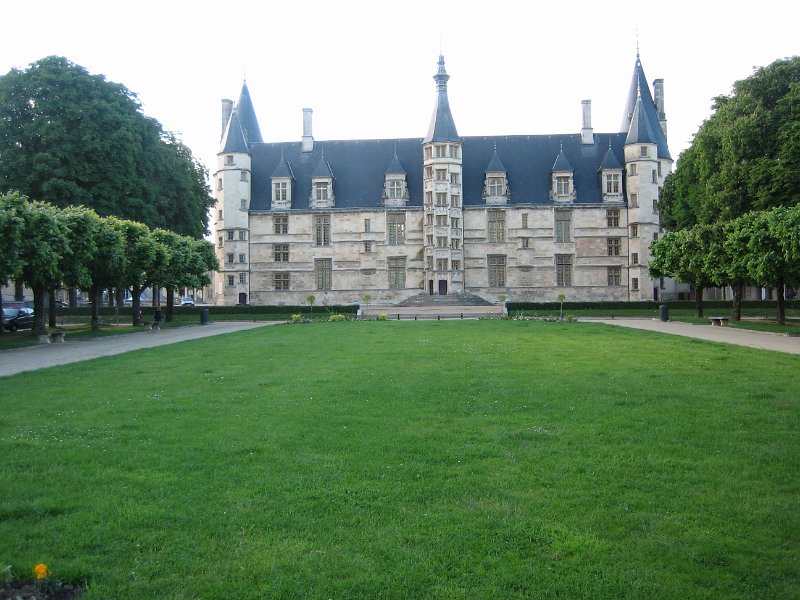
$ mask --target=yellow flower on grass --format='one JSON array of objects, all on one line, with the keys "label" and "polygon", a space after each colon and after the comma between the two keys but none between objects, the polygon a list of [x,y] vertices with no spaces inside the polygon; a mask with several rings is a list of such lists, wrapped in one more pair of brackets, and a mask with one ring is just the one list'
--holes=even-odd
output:
[{"label": "yellow flower on grass", "polygon": [[43,563],[40,563],[35,566],[33,570],[34,574],[35,574],[37,579],[43,579],[47,577],[49,573],[47,565]]}]

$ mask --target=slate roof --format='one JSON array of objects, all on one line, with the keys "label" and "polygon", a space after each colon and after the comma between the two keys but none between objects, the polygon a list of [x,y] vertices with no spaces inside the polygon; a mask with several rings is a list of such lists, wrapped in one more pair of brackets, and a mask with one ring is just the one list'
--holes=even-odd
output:
[{"label": "slate roof", "polygon": [[622,121],[620,128],[620,132],[628,132],[631,126],[637,103],[641,99],[642,109],[653,129],[653,138],[652,143],[657,143],[658,158],[671,159],[665,134],[661,128],[655,103],[651,94],[648,82],[638,52],[637,53],[635,64]]},{"label": "slate roof", "polygon": [[497,153],[496,146],[494,152],[490,161],[488,165],[485,170],[487,173],[492,172],[502,172],[506,171],[506,169],[499,157]]},{"label": "slate roof", "polygon": [[600,170],[620,170],[624,168],[618,159],[616,154],[613,152],[611,147],[609,147],[605,154],[600,166]]},{"label": "slate roof", "polygon": [[432,142],[441,142],[460,141],[451,112],[447,92],[447,83],[449,76],[445,71],[444,57],[440,54],[438,64],[438,71],[434,78],[437,84],[437,99],[427,134],[424,140],[425,143]]},{"label": "slate roof", "polygon": [[406,172],[398,158],[397,154],[396,149],[392,159],[384,174],[406,174]]},{"label": "slate roof", "polygon": [[249,143],[259,143],[263,142],[262,136],[256,115],[246,82],[244,82],[236,108],[242,128]]},{"label": "slate roof", "polygon": [[554,164],[553,163],[552,171],[556,172],[573,171],[573,167],[565,155],[562,147],[558,155]]},{"label": "slate roof", "polygon": [[221,153],[244,153],[248,152],[248,146],[240,122],[237,112],[234,110],[231,114],[226,130],[223,136],[222,142]]},{"label": "slate roof", "polygon": [[[292,199],[292,209],[308,210],[312,178],[324,155],[325,166],[335,174],[334,189],[336,200],[335,209],[380,208],[385,179],[386,165],[392,163],[395,155],[404,168],[410,197],[407,206],[423,206],[423,154],[421,137],[404,139],[315,141],[313,152],[302,153],[300,142],[250,144],[252,176],[251,210],[269,210],[271,205],[271,178],[283,156],[294,177]],[[595,143],[590,145],[582,144],[580,134],[559,135],[462,137],[462,170],[463,202],[465,206],[485,206],[482,196],[486,169],[496,153],[506,170],[511,197],[509,204],[553,205],[550,199],[553,161],[561,152],[574,170],[573,181],[577,196],[576,205],[602,202],[602,190],[599,170],[609,150],[619,164],[624,160],[623,148],[627,133],[598,134],[594,135]]]}]

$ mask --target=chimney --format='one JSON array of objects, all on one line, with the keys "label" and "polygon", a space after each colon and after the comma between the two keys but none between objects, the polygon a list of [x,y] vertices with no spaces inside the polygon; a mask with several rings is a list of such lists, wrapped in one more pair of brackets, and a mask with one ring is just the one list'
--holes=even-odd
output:
[{"label": "chimney", "polygon": [[591,100],[582,100],[582,116],[581,143],[585,145],[589,145],[594,144],[593,131],[591,124]]},{"label": "chimney", "polygon": [[660,125],[665,136],[667,135],[667,123],[664,106],[664,79],[657,79],[653,81],[654,91],[654,100]]},{"label": "chimney", "polygon": [[302,152],[309,152],[313,151],[314,141],[312,133],[312,114],[313,112],[311,108],[303,108],[303,133],[301,147]]},{"label": "chimney", "polygon": [[221,137],[224,136],[226,128],[230,119],[233,108],[233,101],[229,99],[222,99],[221,103],[222,107],[221,116],[222,123],[221,124]]}]

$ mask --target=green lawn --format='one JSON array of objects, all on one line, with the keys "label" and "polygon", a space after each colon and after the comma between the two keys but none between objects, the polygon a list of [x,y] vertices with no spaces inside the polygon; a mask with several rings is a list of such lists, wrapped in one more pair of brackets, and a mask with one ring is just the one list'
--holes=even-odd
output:
[{"label": "green lawn", "polygon": [[0,568],[9,563],[19,577],[29,577],[34,563],[46,562],[58,578],[89,581],[86,599],[441,598],[793,598],[800,596],[800,415],[799,357],[600,325],[487,320],[483,321],[325,323],[268,327],[0,379]]}]

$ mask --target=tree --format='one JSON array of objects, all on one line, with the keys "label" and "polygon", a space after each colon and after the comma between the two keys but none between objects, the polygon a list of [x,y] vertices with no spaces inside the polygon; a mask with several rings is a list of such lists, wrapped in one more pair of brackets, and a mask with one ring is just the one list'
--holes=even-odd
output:
[{"label": "tree", "polygon": [[137,326],[142,325],[141,310],[141,293],[150,283],[158,266],[166,260],[166,248],[155,240],[149,228],[143,224],[128,220],[118,220],[114,223],[123,238],[126,258],[125,269],[119,275],[119,284],[130,291],[132,298],[132,325]]},{"label": "tree", "polygon": [[[60,269],[63,280],[58,284],[74,288],[85,289],[91,287],[92,279],[89,265],[98,251],[95,235],[100,217],[92,210],[81,206],[67,208],[58,212],[57,216],[65,225],[67,237],[67,251],[61,258]],[[54,328],[56,315],[55,296],[55,285],[49,289],[49,326]]]},{"label": "tree", "polygon": [[[6,195],[0,195],[0,240],[2,240],[2,250],[0,254],[0,287],[7,285],[11,280],[15,279],[22,267],[21,248],[22,244],[21,233],[23,225],[23,219],[21,214],[25,208],[26,199],[18,193],[14,193]],[[0,336],[4,333],[2,321],[2,316],[0,316]],[[0,292],[0,315],[3,304],[2,294]]]},{"label": "tree", "polygon": [[128,259],[125,253],[125,240],[119,224],[119,220],[114,217],[97,218],[93,234],[97,250],[87,264],[91,279],[91,284],[89,288],[92,305],[91,316],[91,325],[93,330],[99,329],[99,308],[102,291],[106,288],[121,284],[121,278],[128,267]]},{"label": "tree", "polygon": [[168,227],[188,235],[201,236],[207,229],[207,210],[213,203],[205,180],[206,172],[175,136],[164,132],[159,122],[145,116],[135,95],[120,84],[110,82],[61,57],[50,56],[31,64],[27,70],[14,69],[0,78],[0,190],[18,190],[26,195],[59,206],[84,205],[104,216],[114,215],[144,223],[151,227]]}]

